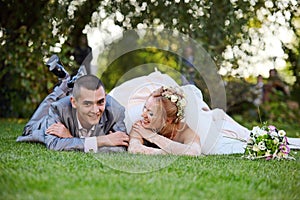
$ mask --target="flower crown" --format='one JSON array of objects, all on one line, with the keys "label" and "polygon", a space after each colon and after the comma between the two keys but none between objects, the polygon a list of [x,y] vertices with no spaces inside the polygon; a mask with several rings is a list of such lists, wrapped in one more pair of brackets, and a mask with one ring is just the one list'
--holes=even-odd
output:
[{"label": "flower crown", "polygon": [[186,105],[186,101],[182,92],[179,88],[163,86],[161,96],[166,98],[170,100],[172,102],[176,104],[177,110],[177,116],[176,123],[184,118],[184,109]]}]

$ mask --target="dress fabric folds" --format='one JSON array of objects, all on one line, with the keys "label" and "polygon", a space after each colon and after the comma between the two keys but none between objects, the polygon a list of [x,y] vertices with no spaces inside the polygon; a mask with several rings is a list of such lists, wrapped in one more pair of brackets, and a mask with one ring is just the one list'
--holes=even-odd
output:
[{"label": "dress fabric folds", "polygon": [[[125,107],[125,124],[128,132],[130,132],[133,123],[141,118],[142,110],[145,102],[150,93],[161,86],[176,86],[182,89],[186,98],[187,104],[185,110],[185,121],[191,129],[195,131],[200,137],[201,147],[201,151],[203,155],[216,154],[226,154],[243,153],[248,138],[251,131],[236,122],[221,109],[210,109],[208,105],[204,102],[202,93],[200,89],[193,85],[188,85],[180,86],[169,76],[158,71],[155,71],[146,76],[137,77],[123,83],[112,90],[109,94],[114,97],[117,101]],[[206,111],[202,109],[206,107]],[[299,144],[299,140],[296,139]]]}]

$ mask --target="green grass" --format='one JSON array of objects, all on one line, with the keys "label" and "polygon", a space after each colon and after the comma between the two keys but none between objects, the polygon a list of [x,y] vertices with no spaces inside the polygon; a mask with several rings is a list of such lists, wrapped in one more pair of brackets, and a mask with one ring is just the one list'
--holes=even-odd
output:
[{"label": "green grass", "polygon": [[[0,120],[0,195],[0,199],[300,199],[300,152],[292,152],[297,161],[267,161],[263,160],[251,161],[242,159],[240,155],[212,156],[191,157],[183,156],[156,156],[132,155],[127,153],[119,154],[87,154],[80,152],[58,152],[47,150],[42,144],[24,143],[15,143],[16,137],[20,135],[25,122],[21,120]],[[292,135],[296,135],[299,130],[297,126],[289,128]]]}]

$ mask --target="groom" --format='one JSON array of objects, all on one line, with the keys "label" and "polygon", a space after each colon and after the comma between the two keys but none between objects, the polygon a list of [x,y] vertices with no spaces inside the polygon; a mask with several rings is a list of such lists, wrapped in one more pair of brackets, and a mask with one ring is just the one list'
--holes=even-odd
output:
[{"label": "groom", "polygon": [[[46,64],[50,70],[61,79],[61,84],[55,88],[53,92],[47,96],[40,105],[24,128],[23,135],[17,138],[17,142],[40,142],[45,144],[49,149],[56,150],[78,150],[86,152],[104,152],[118,152],[125,151],[128,145],[129,137],[126,133],[124,121],[124,108],[114,99],[105,93],[105,89],[103,84],[95,75],[85,75],[84,66],[80,67],[78,74],[70,80],[68,73],[64,69],[56,55],[53,55]],[[66,94],[72,90],[72,95],[68,96]]]}]

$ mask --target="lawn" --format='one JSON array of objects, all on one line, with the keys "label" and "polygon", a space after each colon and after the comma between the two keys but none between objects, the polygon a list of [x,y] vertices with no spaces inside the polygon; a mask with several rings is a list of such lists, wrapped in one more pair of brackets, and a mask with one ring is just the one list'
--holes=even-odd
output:
[{"label": "lawn", "polygon": [[[7,120],[1,119],[0,124],[0,153],[0,199],[300,199],[300,152],[295,151],[291,152],[297,161],[270,161],[260,160],[252,161],[244,159],[239,155],[188,157],[189,156],[156,156],[132,155],[127,153],[117,154],[87,154],[80,152],[58,152],[47,150],[42,144],[24,143],[15,143],[16,137],[21,134],[25,120]],[[285,127],[289,136],[299,136],[300,129],[298,125]]]}]

